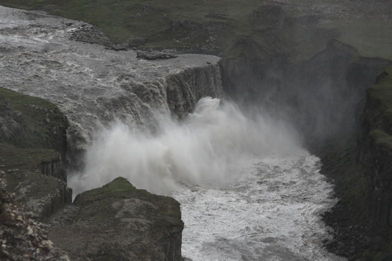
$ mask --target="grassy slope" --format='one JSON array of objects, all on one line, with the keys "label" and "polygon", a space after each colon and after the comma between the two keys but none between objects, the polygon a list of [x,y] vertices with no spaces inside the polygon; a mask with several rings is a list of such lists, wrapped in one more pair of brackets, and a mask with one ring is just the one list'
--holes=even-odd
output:
[{"label": "grassy slope", "polygon": [[210,13],[224,13],[231,18],[235,19],[237,23],[262,1],[251,0],[245,2],[233,0],[206,1],[192,0],[181,1],[177,0],[144,1],[144,0],[79,0],[62,1],[50,0],[2,0],[0,3],[7,6],[20,8],[45,10],[51,13],[73,19],[82,20],[98,26],[115,41],[125,41],[131,37],[147,37],[166,30],[170,28],[171,21],[185,19],[202,23],[218,20],[215,18],[207,17]]},{"label": "grassy slope", "polygon": [[[265,45],[279,49],[288,48],[287,53],[302,52],[301,56],[310,56],[324,47],[326,38],[334,37],[356,47],[366,56],[374,56],[392,59],[391,38],[388,33],[392,31],[392,24],[373,14],[365,19],[360,15],[354,14],[348,17],[344,15],[334,14],[334,18],[325,20],[321,23],[316,22],[309,22],[306,26],[301,22],[287,27],[279,33],[287,44],[282,46],[275,46],[279,40],[271,38],[270,32],[255,30],[250,18],[253,11],[262,5],[273,2],[272,0],[216,0],[212,1],[202,0],[49,0],[0,0],[0,4],[19,8],[44,10],[50,13],[73,19],[86,21],[97,26],[115,42],[125,42],[129,40],[142,38],[147,40],[143,47],[187,49],[206,49],[216,53],[230,46],[232,42],[242,36],[250,36],[257,40],[269,38],[271,42],[264,42]],[[302,0],[283,5],[291,16],[317,15],[317,9],[323,4],[338,5],[337,1],[333,0],[316,1]],[[196,24],[195,26],[187,24],[182,28],[177,24],[186,21]],[[344,10],[346,3],[339,9]],[[353,8],[355,14],[358,9]],[[318,8],[313,10],[313,5]],[[211,47],[210,41],[214,42]],[[202,46],[206,48],[195,48]],[[327,33],[336,31],[331,34]]]}]

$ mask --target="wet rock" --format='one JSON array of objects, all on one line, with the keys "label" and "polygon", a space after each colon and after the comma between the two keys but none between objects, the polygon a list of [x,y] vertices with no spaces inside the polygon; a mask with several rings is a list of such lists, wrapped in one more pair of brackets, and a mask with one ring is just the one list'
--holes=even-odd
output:
[{"label": "wet rock", "polygon": [[137,51],[137,58],[142,59],[149,60],[153,60],[170,59],[178,57],[176,55],[163,52],[157,51]]},{"label": "wet rock", "polygon": [[[112,44],[109,38],[101,31],[97,28],[91,25],[87,24],[82,24],[70,31],[70,35],[69,37],[71,40],[83,42],[93,44],[97,44],[105,46],[112,46]],[[68,24],[72,25],[73,24],[67,23]]]},{"label": "wet rock", "polygon": [[117,178],[110,183],[100,188],[85,192],[77,196],[73,205],[56,214],[52,219],[49,237],[55,244],[68,252],[72,260],[95,260],[99,261],[114,260],[181,260],[181,235],[183,227],[180,210],[179,203],[172,198],[154,195],[144,190],[138,190],[123,178]]}]

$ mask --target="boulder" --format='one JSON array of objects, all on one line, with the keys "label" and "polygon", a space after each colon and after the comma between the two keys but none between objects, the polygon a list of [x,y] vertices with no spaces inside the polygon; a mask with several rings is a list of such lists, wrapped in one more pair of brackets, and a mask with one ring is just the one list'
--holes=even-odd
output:
[{"label": "boulder", "polygon": [[59,247],[66,251],[70,256],[72,260],[116,261],[123,260],[152,260],[156,261],[163,260],[181,260],[181,243],[183,224],[181,220],[180,205],[176,200],[168,197],[154,195],[144,190],[137,189],[124,178],[117,178],[105,186],[85,192],[77,196],[73,204],[60,211],[52,218],[49,238]]}]

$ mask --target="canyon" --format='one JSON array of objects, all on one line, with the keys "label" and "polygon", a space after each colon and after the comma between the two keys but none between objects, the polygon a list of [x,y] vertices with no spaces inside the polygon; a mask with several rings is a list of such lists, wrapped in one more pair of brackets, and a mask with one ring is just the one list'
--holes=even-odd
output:
[{"label": "canyon", "polygon": [[[219,1],[209,4],[158,1],[144,3],[119,1],[109,13],[98,9],[92,14],[93,1],[59,3],[55,1],[0,1],[0,4],[21,8],[38,9],[68,18],[61,18],[38,11],[26,11],[0,7],[0,56],[1,116],[0,120],[1,166],[9,192],[14,192],[19,203],[36,219],[51,224],[48,237],[74,260],[181,260],[181,233],[183,226],[178,202],[164,196],[156,196],[138,188],[164,194],[140,180],[113,179],[112,175],[104,176],[87,189],[93,189],[78,195],[73,203],[68,184],[83,184],[76,178],[82,168],[100,163],[89,161],[91,145],[104,138],[97,136],[97,129],[110,130],[112,122],[126,123],[124,128],[138,128],[152,137],[167,127],[160,122],[162,115],[171,115],[176,129],[176,121],[189,123],[189,128],[198,128],[189,115],[208,117],[196,109],[199,99],[208,96],[233,100],[248,114],[255,110],[286,123],[281,125],[263,119],[273,130],[263,129],[267,140],[278,140],[270,132],[281,135],[284,147],[291,147],[289,135],[275,132],[284,128],[295,134],[294,141],[321,159],[321,172],[333,183],[337,204],[333,207],[333,198],[317,169],[317,160],[309,167],[299,159],[295,165],[305,173],[310,167],[316,181],[299,176],[325,189],[319,194],[326,196],[319,202],[318,222],[322,219],[333,229],[333,240],[323,235],[328,250],[349,260],[389,260],[391,255],[390,134],[391,42],[391,3],[387,1],[304,1],[250,1],[245,4],[238,1]],[[261,173],[294,173],[284,169],[285,162],[267,161],[258,162],[260,173],[269,191],[277,184],[274,178]],[[279,249],[264,249],[266,261],[274,255],[284,260],[335,260],[316,251],[315,256],[297,256],[295,251]],[[187,213],[193,213],[192,205],[210,199],[201,197],[195,203],[186,189],[178,197]],[[128,239],[112,221],[117,219],[128,228],[128,232],[143,237]],[[88,237],[81,235],[74,244],[70,241],[80,229],[98,239],[90,245]],[[293,191],[275,190],[283,196],[297,199]],[[264,194],[255,193],[260,189],[249,185],[247,189],[262,200]],[[275,141],[261,146],[282,148]],[[196,249],[188,237],[185,249]],[[107,216],[105,209],[114,209],[116,213]],[[248,254],[249,260],[257,260],[257,255]],[[72,185],[77,194],[85,190]],[[226,201],[225,197],[217,192],[215,197]],[[114,239],[110,244],[105,239],[108,234]],[[185,219],[194,223],[195,214]],[[229,111],[229,115],[237,115],[237,110]],[[297,180],[289,180],[294,188]],[[235,136],[226,136],[235,143]],[[223,247],[232,243],[221,241]],[[250,137],[249,132],[238,132]],[[113,23],[104,22],[113,19]]]}]

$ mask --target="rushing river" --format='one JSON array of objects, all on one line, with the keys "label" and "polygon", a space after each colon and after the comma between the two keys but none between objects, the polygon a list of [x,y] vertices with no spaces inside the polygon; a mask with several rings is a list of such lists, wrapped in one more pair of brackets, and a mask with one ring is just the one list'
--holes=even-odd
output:
[{"label": "rushing river", "polygon": [[87,152],[86,168],[84,172],[73,176],[70,182],[76,193],[105,184],[117,176],[127,177],[135,186],[160,194],[171,195],[181,203],[182,215],[185,226],[183,233],[183,255],[194,261],[257,260],[280,260],[284,261],[307,260],[340,260],[324,250],[322,243],[329,235],[328,228],[322,223],[321,214],[333,206],[332,187],[320,173],[320,162],[318,158],[309,154],[302,148],[295,131],[283,122],[259,113],[244,113],[234,104],[211,98],[204,98],[197,105],[194,112],[184,120],[179,122],[168,117],[158,116],[159,126],[154,132],[148,133],[133,129],[121,123],[117,123],[101,132]]},{"label": "rushing river", "polygon": [[196,186],[182,189],[174,194],[175,198],[181,202],[183,219],[185,224],[185,229],[183,233],[183,255],[195,261],[214,260],[283,260],[287,261],[306,260],[312,261],[319,260],[342,260],[326,252],[322,247],[322,240],[328,237],[327,229],[321,220],[320,214],[331,206],[334,202],[331,198],[331,186],[319,172],[320,163],[317,157],[307,154],[283,158],[266,158],[245,169],[241,179],[223,189],[207,189]]}]

